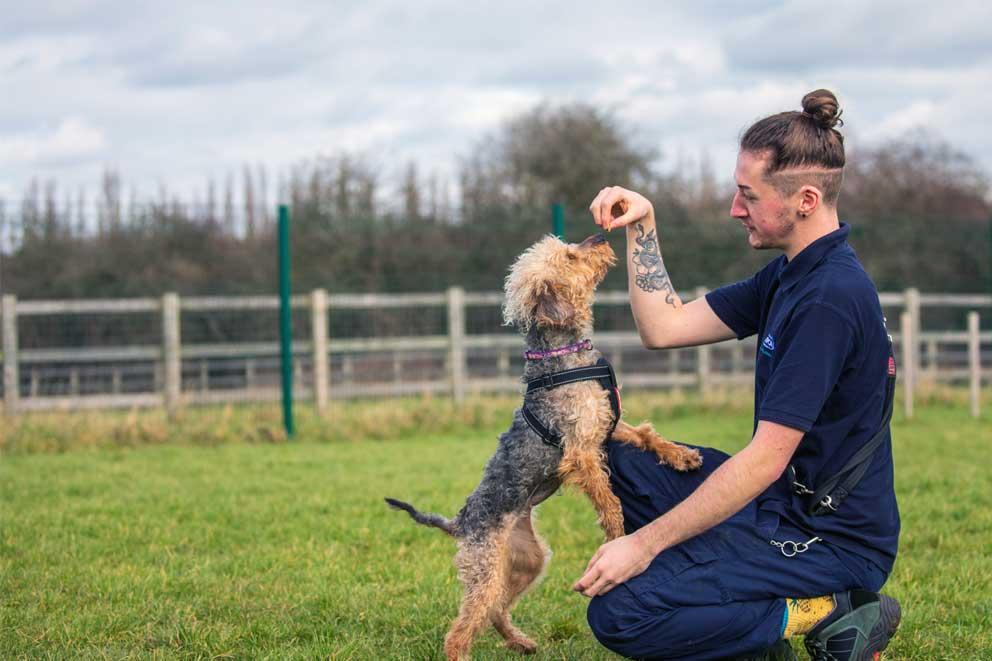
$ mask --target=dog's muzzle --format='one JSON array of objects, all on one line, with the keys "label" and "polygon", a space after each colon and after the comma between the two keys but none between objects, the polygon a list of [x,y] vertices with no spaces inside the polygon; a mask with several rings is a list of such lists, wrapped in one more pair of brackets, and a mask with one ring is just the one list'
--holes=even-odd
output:
[{"label": "dog's muzzle", "polygon": [[597,233],[597,234],[590,236],[581,242],[580,247],[591,247],[599,245],[606,242],[605,234],[601,233]]}]

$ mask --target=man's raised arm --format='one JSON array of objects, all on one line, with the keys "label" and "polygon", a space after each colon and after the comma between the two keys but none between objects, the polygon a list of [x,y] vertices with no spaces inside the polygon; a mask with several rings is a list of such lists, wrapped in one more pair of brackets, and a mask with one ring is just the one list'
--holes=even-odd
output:
[{"label": "man's raised arm", "polygon": [[642,342],[647,348],[656,349],[705,344],[734,338],[735,334],[714,313],[703,297],[684,305],[678,295],[666,269],[662,258],[653,207],[643,195],[620,187],[609,187],[601,190],[590,206],[590,210],[597,225],[608,231],[620,227],[626,227],[629,292],[632,311]]}]

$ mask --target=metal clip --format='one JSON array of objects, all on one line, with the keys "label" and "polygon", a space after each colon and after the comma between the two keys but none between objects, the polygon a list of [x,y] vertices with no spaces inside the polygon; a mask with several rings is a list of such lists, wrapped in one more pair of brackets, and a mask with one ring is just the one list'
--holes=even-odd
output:
[{"label": "metal clip", "polygon": [[830,495],[825,495],[819,503],[820,506],[827,508],[833,511],[837,511],[837,505],[834,504]]},{"label": "metal clip", "polygon": [[771,545],[779,547],[783,555],[790,558],[807,551],[810,545],[823,540],[818,537],[814,537],[806,542],[796,542],[791,540],[784,542],[778,542],[774,540],[769,540]]}]

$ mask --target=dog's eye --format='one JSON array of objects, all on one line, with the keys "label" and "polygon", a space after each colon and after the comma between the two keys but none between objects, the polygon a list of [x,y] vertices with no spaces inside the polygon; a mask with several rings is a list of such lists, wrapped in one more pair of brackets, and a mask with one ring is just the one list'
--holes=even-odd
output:
[{"label": "dog's eye", "polygon": [[569,260],[574,260],[578,257],[577,256],[576,254],[570,251],[569,250],[566,254]]}]

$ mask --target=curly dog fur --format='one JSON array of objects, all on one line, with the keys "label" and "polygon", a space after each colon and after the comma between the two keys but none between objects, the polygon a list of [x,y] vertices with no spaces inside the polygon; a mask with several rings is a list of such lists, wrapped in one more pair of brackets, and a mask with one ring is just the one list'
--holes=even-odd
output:
[{"label": "curly dog fur", "polygon": [[[610,488],[603,446],[614,420],[608,393],[595,381],[582,381],[526,394],[525,404],[540,420],[563,436],[563,449],[545,443],[527,424],[518,408],[509,429],[501,435],[498,448],[488,462],[481,481],[458,514],[450,521],[439,515],[421,513],[408,503],[386,498],[389,505],[406,511],[419,523],[440,528],[459,540],[455,561],[465,592],[461,607],[444,640],[447,659],[468,659],[472,642],[485,625],[492,624],[505,639],[508,648],[526,654],[536,650],[536,644],[512,624],[508,613],[520,595],[540,577],[551,551],[533,529],[532,510],[564,484],[573,484],[586,493],[596,510],[607,540],[624,535],[621,504]],[[546,350],[571,344],[592,336],[592,306],[596,288],[617,258],[601,234],[577,244],[567,244],[550,235],[523,252],[512,266],[505,284],[504,319],[524,333],[529,350]],[[661,438],[648,422],[634,427],[620,420],[610,438],[656,453],[660,461],[682,471],[701,466],[699,453]],[[544,374],[595,364],[602,355],[596,349],[526,362],[524,382]]]}]

